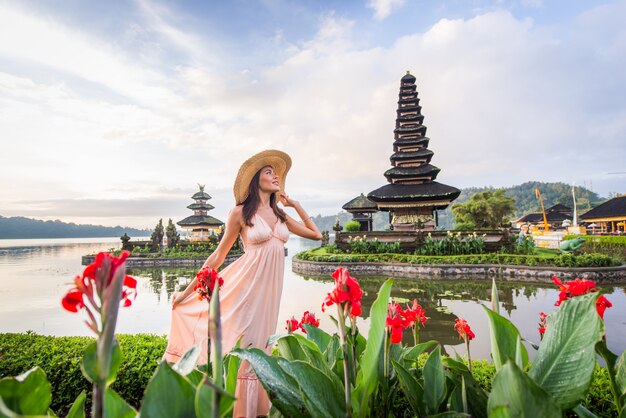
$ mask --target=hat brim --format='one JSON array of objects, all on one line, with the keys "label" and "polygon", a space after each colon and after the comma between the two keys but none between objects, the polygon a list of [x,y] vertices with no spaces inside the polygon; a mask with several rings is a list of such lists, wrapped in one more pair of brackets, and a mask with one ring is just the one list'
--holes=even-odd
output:
[{"label": "hat brim", "polygon": [[233,190],[236,204],[242,204],[248,196],[250,183],[256,173],[265,166],[271,166],[279,179],[280,187],[280,192],[284,192],[285,186],[286,176],[291,166],[291,159],[289,155],[284,152],[277,150],[266,150],[254,155],[248,159],[241,165],[234,183]]}]

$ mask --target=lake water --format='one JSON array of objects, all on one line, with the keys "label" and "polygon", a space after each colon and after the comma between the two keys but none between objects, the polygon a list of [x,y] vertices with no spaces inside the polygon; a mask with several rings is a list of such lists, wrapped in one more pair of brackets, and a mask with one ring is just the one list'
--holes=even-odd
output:
[{"label": "lake water", "polygon": [[[70,313],[61,308],[60,300],[72,284],[73,276],[82,273],[81,256],[120,247],[119,238],[0,240],[0,332],[23,332],[30,330],[40,334],[61,336],[70,335],[91,335],[79,315]],[[448,353],[465,354],[465,348],[453,328],[455,318],[462,317],[468,321],[476,335],[471,346],[472,358],[489,358],[490,347],[487,317],[481,305],[489,306],[491,280],[461,279],[432,281],[425,277],[410,279],[395,279],[392,295],[400,300],[411,300],[417,298],[430,318],[420,333],[421,341],[435,339],[441,342]],[[129,273],[138,279],[138,297],[131,307],[121,309],[116,330],[120,333],[150,333],[162,335],[167,333],[170,319],[170,302],[173,291],[182,290],[195,273],[194,269],[180,268],[176,269],[129,269]],[[285,321],[293,315],[299,320],[305,310],[313,311],[322,319],[321,327],[329,331],[335,330],[331,321],[320,309],[323,299],[333,286],[331,277],[316,278],[299,276],[291,271],[291,256],[316,244],[293,236],[286,245],[290,253],[286,259],[285,278],[277,332],[284,332]],[[554,312],[558,293],[555,286],[543,284],[536,285],[498,281],[501,312],[515,323],[524,338],[538,342],[537,322],[539,311]],[[616,353],[621,353],[626,347],[626,304],[625,285],[606,289],[613,306],[605,312],[608,346]],[[378,289],[386,278],[361,278],[360,283],[365,292],[363,313],[367,316]],[[361,332],[367,334],[368,318],[358,321]],[[406,331],[405,342],[412,343],[412,337]],[[329,313],[336,314],[336,308],[330,307]],[[529,349],[529,355],[533,356],[534,349]]]}]

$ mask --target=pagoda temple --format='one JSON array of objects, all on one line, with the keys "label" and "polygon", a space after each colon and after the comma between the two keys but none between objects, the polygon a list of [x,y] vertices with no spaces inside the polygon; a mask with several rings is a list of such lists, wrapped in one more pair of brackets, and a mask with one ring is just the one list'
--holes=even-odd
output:
[{"label": "pagoda temple", "polygon": [[360,231],[373,231],[372,218],[372,214],[378,211],[377,205],[371,201],[362,193],[359,196],[353,199],[342,206],[343,209],[352,214],[354,221],[358,221],[360,224]]},{"label": "pagoda temple", "polygon": [[396,125],[394,132],[393,153],[390,158],[392,167],[383,174],[389,183],[367,194],[368,199],[376,203],[380,211],[390,211],[390,224],[394,230],[402,231],[435,229],[437,225],[436,210],[445,208],[460,195],[460,189],[433,181],[441,170],[430,164],[434,152],[428,149],[429,139],[426,135],[426,126],[422,124],[424,117],[421,113],[421,108],[415,83],[416,78],[408,72],[401,79],[397,112]]},{"label": "pagoda temple", "polygon": [[204,185],[199,185],[199,191],[194,194],[192,198],[195,202],[186,207],[194,211],[192,215],[176,223],[184,229],[191,230],[190,240],[195,241],[207,240],[211,235],[219,232],[219,230],[225,223],[211,216],[207,215],[207,212],[215,208],[206,202],[212,197],[204,191]]}]

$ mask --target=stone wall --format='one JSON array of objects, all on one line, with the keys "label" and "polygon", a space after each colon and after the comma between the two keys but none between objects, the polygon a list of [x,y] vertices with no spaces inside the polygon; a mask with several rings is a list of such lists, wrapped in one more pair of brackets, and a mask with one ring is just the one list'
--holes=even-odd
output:
[{"label": "stone wall", "polygon": [[375,263],[349,262],[343,263],[315,262],[292,259],[292,269],[296,274],[316,276],[330,274],[340,267],[345,267],[353,274],[358,274],[410,278],[414,278],[418,275],[428,275],[435,280],[458,279],[475,279],[479,276],[497,277],[516,282],[529,282],[552,283],[551,277],[556,276],[562,279],[569,280],[576,278],[586,278],[596,281],[598,285],[607,284],[626,284],[626,265],[615,267],[573,268],[545,267],[502,265],[475,265],[459,264],[423,265],[404,263]]},{"label": "stone wall", "polygon": [[[206,257],[198,258],[158,258],[136,257],[130,257],[126,259],[126,266],[135,268],[148,267],[200,267],[206,261]],[[238,254],[236,255],[228,255],[224,261],[223,266],[227,266],[241,256],[243,254]],[[96,257],[92,255],[82,256],[82,265],[87,265],[93,263]]]}]

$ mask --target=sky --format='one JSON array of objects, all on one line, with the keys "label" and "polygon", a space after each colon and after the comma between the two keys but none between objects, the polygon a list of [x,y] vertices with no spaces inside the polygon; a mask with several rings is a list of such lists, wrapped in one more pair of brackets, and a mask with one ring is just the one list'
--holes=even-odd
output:
[{"label": "sky", "polygon": [[626,1],[521,0],[274,0],[192,1],[0,0],[0,215],[62,220],[68,222],[153,227],[160,218],[178,221],[192,213],[186,208],[200,183],[213,198],[211,215],[224,220],[234,203],[232,185],[238,168],[247,157],[264,149],[281,149],[290,154],[294,163],[286,182],[287,194],[301,202],[309,214],[333,215],[350,199],[386,184],[383,174],[390,166],[400,78],[408,71],[415,76],[434,165],[442,169],[436,181],[460,188],[475,186],[506,187],[533,180],[576,183],[603,195],[626,192]]}]

